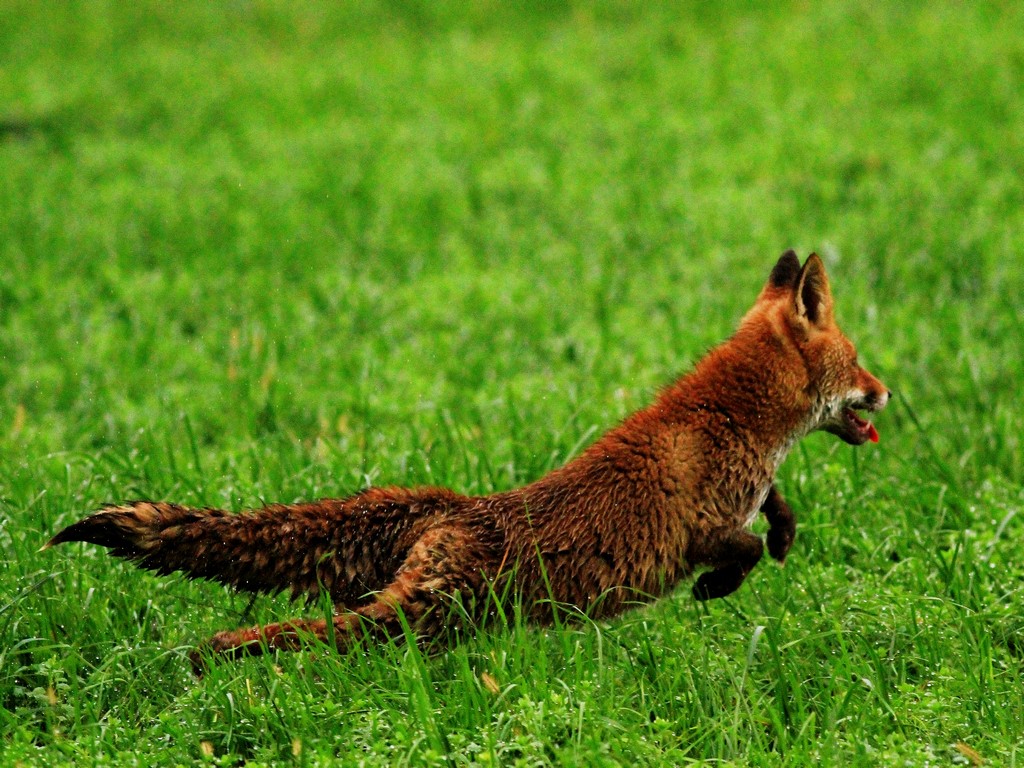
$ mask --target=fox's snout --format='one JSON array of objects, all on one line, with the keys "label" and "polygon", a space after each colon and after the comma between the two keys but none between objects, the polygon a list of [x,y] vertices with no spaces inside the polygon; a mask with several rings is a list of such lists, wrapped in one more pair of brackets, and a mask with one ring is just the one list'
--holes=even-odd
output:
[{"label": "fox's snout", "polygon": [[884,408],[891,396],[891,392],[879,380],[862,368],[858,368],[855,386],[846,397],[838,402],[829,419],[819,427],[834,434],[851,445],[860,445],[866,442],[879,442],[879,434],[872,422],[860,416],[857,411],[876,412]]},{"label": "fox's snout", "polygon": [[852,406],[856,408],[871,411],[880,411],[886,406],[892,395],[891,391],[878,379],[865,369],[860,368],[859,375],[858,389],[863,393],[861,400]]},{"label": "fox's snout", "polygon": [[891,391],[882,386],[877,390],[868,391],[860,401],[855,403],[853,407],[863,410],[875,412],[879,411],[885,408],[892,395]]}]

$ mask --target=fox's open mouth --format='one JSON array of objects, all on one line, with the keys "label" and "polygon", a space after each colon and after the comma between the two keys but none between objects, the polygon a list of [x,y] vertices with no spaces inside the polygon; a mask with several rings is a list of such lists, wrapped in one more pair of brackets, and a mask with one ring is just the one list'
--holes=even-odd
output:
[{"label": "fox's open mouth", "polygon": [[845,407],[842,412],[837,423],[828,430],[851,445],[860,445],[870,440],[876,444],[879,440],[879,435],[873,424],[869,421],[860,417],[852,407]]}]

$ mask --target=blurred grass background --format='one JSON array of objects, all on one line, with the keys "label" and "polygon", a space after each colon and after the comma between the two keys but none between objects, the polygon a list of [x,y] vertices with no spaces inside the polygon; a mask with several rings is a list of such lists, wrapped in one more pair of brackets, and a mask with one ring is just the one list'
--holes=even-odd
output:
[{"label": "blurred grass background", "polygon": [[[340,761],[344,764],[780,764],[801,760],[852,764],[1019,763],[1024,590],[1022,535],[1021,295],[1024,291],[1024,10],[1016,3],[522,3],[37,3],[2,0],[0,13],[0,727],[8,762]],[[567,459],[731,332],[785,247],[824,254],[844,328],[898,399],[877,420],[883,443],[855,452],[826,435],[809,437],[784,466],[779,481],[802,523],[786,570],[761,565],[736,597],[702,609],[686,592],[607,625],[489,633],[436,660],[407,649],[369,649],[356,660],[305,655],[220,668],[200,684],[190,680],[182,651],[211,632],[248,619],[246,600],[214,587],[138,574],[92,548],[35,554],[51,532],[104,502],[144,496],[232,508],[350,493],[370,483],[438,483],[476,494],[524,483]],[[252,617],[281,619],[302,607],[261,598]]]}]

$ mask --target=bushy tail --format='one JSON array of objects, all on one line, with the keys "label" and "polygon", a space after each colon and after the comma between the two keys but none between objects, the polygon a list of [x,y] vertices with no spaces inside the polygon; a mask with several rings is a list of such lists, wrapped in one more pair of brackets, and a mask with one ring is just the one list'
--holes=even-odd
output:
[{"label": "bushy tail", "polygon": [[164,575],[178,570],[189,577],[211,579],[244,591],[273,593],[289,590],[294,598],[302,594],[311,599],[326,589],[336,604],[353,605],[391,581],[425,518],[458,498],[453,493],[433,490],[372,489],[350,499],[275,506],[236,514],[214,509],[197,509],[164,502],[138,501],[101,510],[59,532],[43,548],[77,540],[110,548],[112,554]]}]

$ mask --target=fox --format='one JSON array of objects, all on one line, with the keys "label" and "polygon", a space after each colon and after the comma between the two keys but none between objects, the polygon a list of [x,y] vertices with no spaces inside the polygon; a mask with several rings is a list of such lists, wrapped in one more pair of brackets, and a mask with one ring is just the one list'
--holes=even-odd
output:
[{"label": "fox", "polygon": [[[663,596],[696,573],[692,594],[699,601],[722,598],[736,592],[766,551],[783,564],[796,536],[796,517],[775,484],[776,471],[796,442],[821,429],[854,446],[880,440],[876,426],[862,414],[883,410],[892,392],[859,364],[856,349],[836,324],[830,284],[821,258],[812,252],[802,265],[793,249],[779,257],[759,295],[732,335],[656,396],[653,403],[624,419],[569,462],[521,488],[470,497],[440,487],[371,487],[348,497],[270,506],[235,513],[144,499],[105,507],[56,533],[42,549],[68,542],[85,542],[108,548],[112,555],[162,575],[178,572],[189,578],[211,580],[248,593],[289,593],[311,601],[328,598],[333,608],[323,619],[299,619],[220,632],[194,649],[190,657],[198,675],[213,662],[307,647],[318,640],[343,652],[362,637],[401,641],[408,631],[419,641],[442,644],[513,609],[537,625],[555,622],[560,607],[598,620]],[[760,512],[768,523],[764,539],[749,529]]]}]

